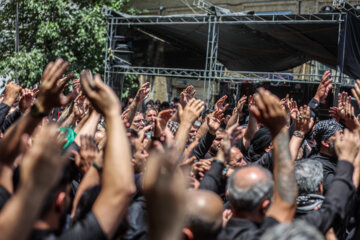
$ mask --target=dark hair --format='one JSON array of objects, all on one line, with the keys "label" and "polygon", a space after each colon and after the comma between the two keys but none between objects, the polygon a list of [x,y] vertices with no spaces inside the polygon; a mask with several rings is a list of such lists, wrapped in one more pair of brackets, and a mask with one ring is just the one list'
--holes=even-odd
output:
[{"label": "dark hair", "polygon": [[212,221],[208,222],[201,219],[196,216],[190,216],[187,221],[187,225],[192,232],[194,236],[194,239],[199,240],[207,240],[216,239],[216,237],[220,231],[221,229],[221,224],[219,224],[215,221]]}]

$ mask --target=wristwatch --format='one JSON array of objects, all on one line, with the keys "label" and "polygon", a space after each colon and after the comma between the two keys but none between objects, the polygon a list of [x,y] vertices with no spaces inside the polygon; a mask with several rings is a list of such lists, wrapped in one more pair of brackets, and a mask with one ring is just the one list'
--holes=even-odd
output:
[{"label": "wristwatch", "polygon": [[293,135],[300,138],[304,139],[304,135],[299,131],[294,131]]},{"label": "wristwatch", "polygon": [[37,118],[41,118],[47,116],[47,114],[42,106],[36,101],[31,107],[30,111],[30,115],[33,117]]}]

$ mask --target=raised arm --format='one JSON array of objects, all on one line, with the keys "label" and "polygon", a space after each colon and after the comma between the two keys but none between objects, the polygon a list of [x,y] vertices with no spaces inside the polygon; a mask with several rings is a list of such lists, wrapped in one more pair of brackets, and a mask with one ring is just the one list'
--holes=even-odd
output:
[{"label": "raised arm", "polygon": [[90,77],[90,72],[86,71],[81,74],[81,81],[84,91],[96,110],[104,116],[107,128],[107,141],[104,152],[104,161],[102,185],[102,189],[99,196],[95,202],[92,209],[103,231],[109,239],[113,238],[121,221],[124,217],[132,195],[135,191],[134,176],[131,164],[131,156],[130,147],[123,122],[120,113],[121,106],[119,100],[111,88],[103,83],[99,74],[95,75],[94,80]]},{"label": "raised arm", "polygon": [[136,113],[141,107],[144,101],[149,95],[150,90],[149,87],[150,82],[146,82],[148,83],[143,84],[139,90],[138,91],[132,103],[129,107],[128,110],[129,110],[126,115],[126,118],[129,124],[131,124],[136,114]]},{"label": "raised arm", "polygon": [[13,239],[22,240],[27,238],[43,206],[45,199],[48,195],[49,191],[53,188],[58,181],[62,173],[63,168],[66,163],[66,157],[61,156],[61,151],[62,145],[57,136],[57,131],[55,126],[44,126],[36,136],[30,149],[25,155],[21,167],[21,176],[19,189],[3,208],[0,214],[0,222],[1,240]]},{"label": "raised arm", "polygon": [[274,154],[274,200],[266,214],[276,219],[280,222],[291,222],[294,216],[296,208],[297,186],[294,172],[294,168],[289,149],[289,138],[287,129],[285,128],[287,120],[286,119],[286,112],[281,107],[279,103],[279,99],[275,96],[261,88],[260,87],[259,93],[255,95],[256,106],[252,106],[251,110],[256,118],[260,120],[270,131],[273,138]]},{"label": "raised arm", "polygon": [[227,124],[226,129],[227,129],[236,124],[239,122],[239,116],[242,111],[247,99],[247,98],[244,94],[239,100],[236,107],[234,109],[232,115]]},{"label": "raised arm", "polygon": [[[252,138],[257,130],[257,121],[255,117],[251,111],[249,111],[249,120],[248,125],[245,131],[245,134],[243,138],[243,143],[245,148],[247,149],[250,147],[251,141]],[[253,105],[254,107],[254,100],[253,96],[249,96],[249,110]]]}]

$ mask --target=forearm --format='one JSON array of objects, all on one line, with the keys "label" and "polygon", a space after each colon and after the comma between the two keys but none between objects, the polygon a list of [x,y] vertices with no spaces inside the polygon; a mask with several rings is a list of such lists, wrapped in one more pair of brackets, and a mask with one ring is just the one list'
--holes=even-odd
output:
[{"label": "forearm", "polygon": [[189,136],[188,137],[192,124],[192,123],[186,121],[182,121],[184,122],[181,122],[178,130],[175,137],[176,146],[177,150],[179,153],[183,153],[184,149],[185,149],[187,140]]},{"label": "forearm", "polygon": [[1,154],[0,158],[0,162],[7,164],[10,166],[12,166],[13,161],[16,156],[20,144],[21,136],[25,133],[31,135],[36,127],[41,122],[42,118],[36,117],[32,117],[29,112],[24,114],[22,118],[10,127],[6,132],[2,142],[0,145],[0,150]]},{"label": "forearm", "polygon": [[1,234],[0,238],[5,240],[10,239],[15,239],[20,240],[27,239],[30,232],[41,210],[44,200],[48,193],[42,189],[38,189],[31,188],[26,185],[20,187],[16,194],[12,197],[2,210],[0,216],[0,228]]},{"label": "forearm", "polygon": [[107,143],[105,149],[102,183],[102,190],[92,209],[99,222],[101,227],[110,240],[113,237],[119,224],[125,215],[126,211],[131,199],[131,195],[135,192],[134,176],[131,164],[131,156],[129,143],[126,134],[125,129],[120,114],[115,114],[112,116],[107,116],[105,119],[108,131],[107,132]]},{"label": "forearm", "polygon": [[68,118],[72,113],[73,108],[74,104],[74,102],[71,103],[73,104],[71,104],[67,107],[65,109],[61,114],[58,120],[59,123],[62,123],[68,119]]},{"label": "forearm", "polygon": [[61,124],[61,128],[65,128],[70,126],[74,126],[76,121],[74,113],[71,113],[64,121],[60,121],[62,122]]},{"label": "forearm", "polygon": [[82,128],[77,133],[77,135],[74,141],[80,146],[80,136],[83,135],[89,135],[94,136],[95,134],[97,125],[100,119],[101,115],[94,110]]},{"label": "forearm", "polygon": [[179,123],[180,121],[178,111],[176,111],[171,118],[170,121],[177,122]]},{"label": "forearm", "polygon": [[136,114],[138,107],[138,105],[141,105],[141,103],[136,103],[135,99],[129,107],[129,111],[126,116],[129,123],[131,124]]},{"label": "forearm", "polygon": [[295,162],[297,160],[298,152],[300,148],[303,141],[303,139],[299,137],[295,136],[292,136],[289,145],[289,147],[292,161]]},{"label": "forearm", "polygon": [[294,167],[289,148],[289,138],[287,130],[284,128],[273,138],[274,152],[274,201],[269,210],[268,214],[276,219],[280,222],[288,222],[292,220],[296,209],[297,185],[294,172]]},{"label": "forearm", "polygon": [[239,120],[239,115],[237,110],[235,111],[234,111],[226,126],[226,130],[227,129],[236,124]]},{"label": "forearm", "polygon": [[243,139],[245,148],[248,149],[250,146],[250,142],[252,138],[257,130],[257,122],[255,118],[252,114],[250,114],[249,119],[248,125],[245,131],[244,137]]},{"label": "forearm", "polygon": [[204,121],[197,132],[196,137],[199,141],[204,137],[209,130],[209,128],[207,122],[207,118],[205,118]]}]

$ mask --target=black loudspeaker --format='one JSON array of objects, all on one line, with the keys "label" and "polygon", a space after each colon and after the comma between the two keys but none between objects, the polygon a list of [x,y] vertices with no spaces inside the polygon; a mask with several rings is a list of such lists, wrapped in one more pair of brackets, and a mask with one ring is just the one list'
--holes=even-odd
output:
[{"label": "black loudspeaker", "polygon": [[132,39],[128,38],[124,36],[118,36],[114,38],[114,44],[112,52],[112,56],[111,61],[112,59],[112,64],[117,65],[123,65],[121,66],[128,65],[132,65],[133,46]]}]

